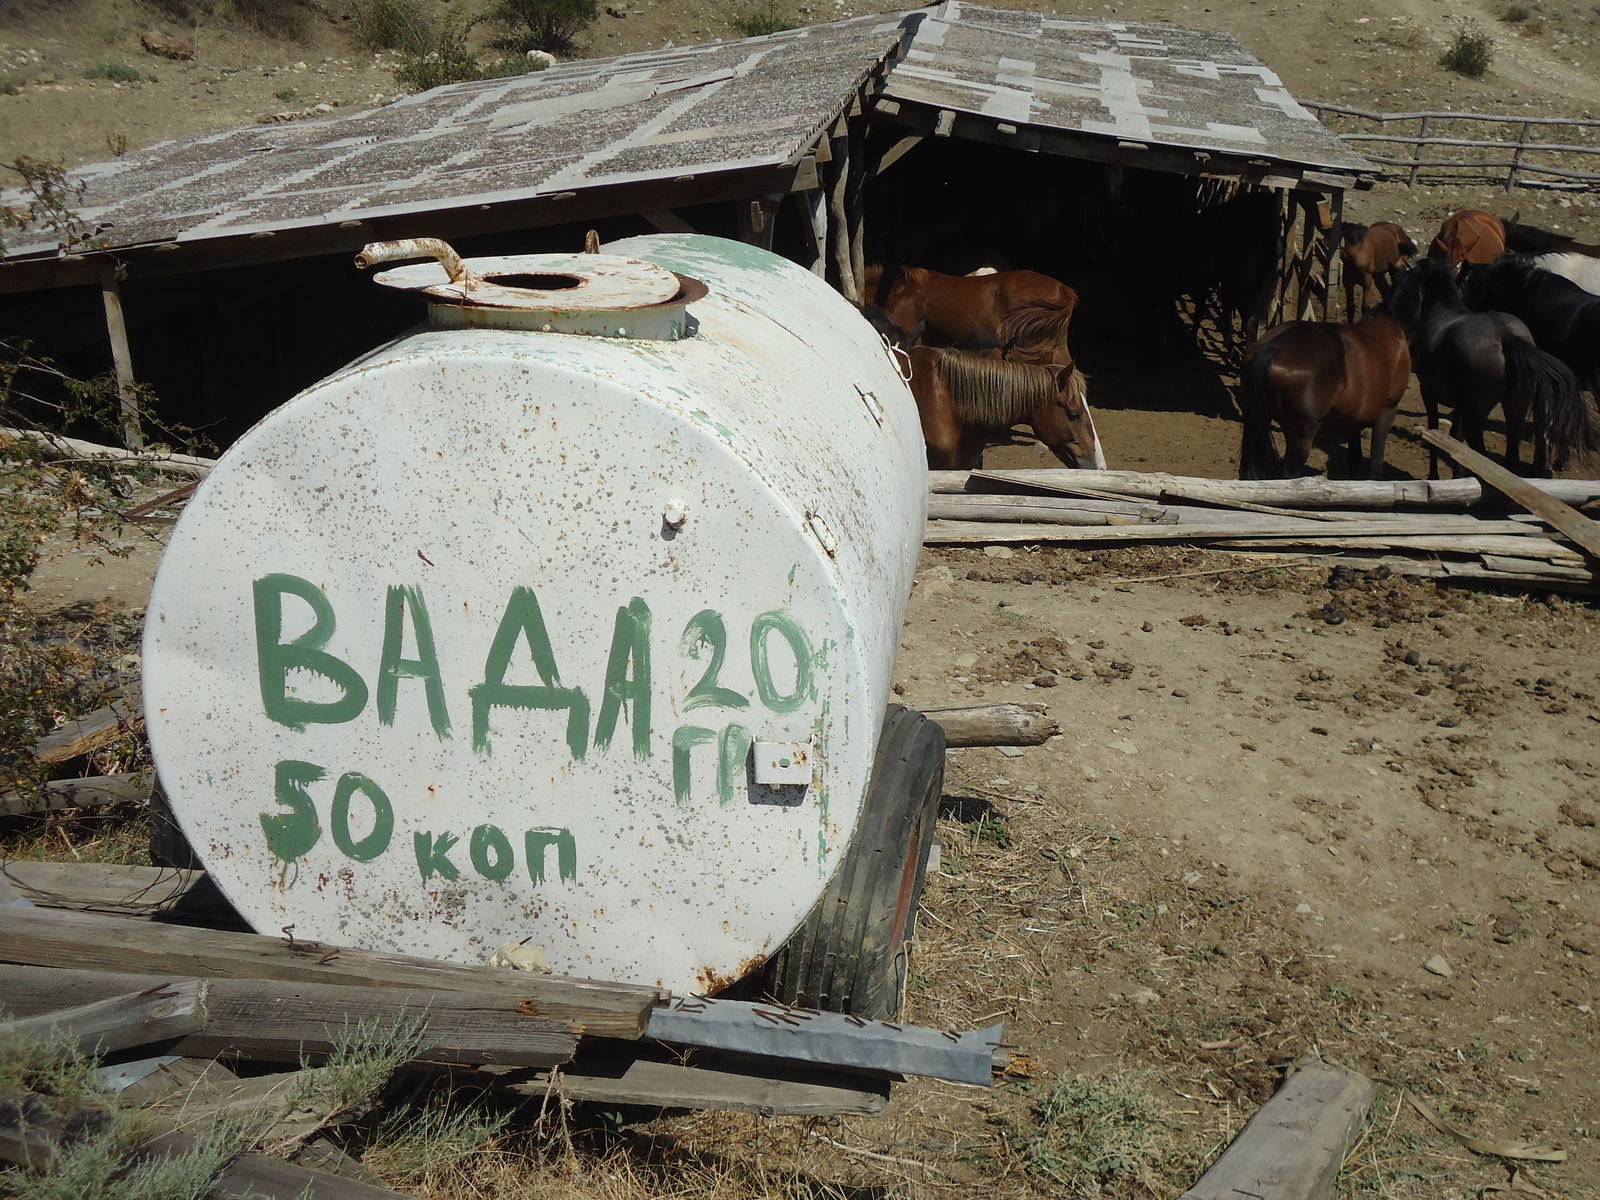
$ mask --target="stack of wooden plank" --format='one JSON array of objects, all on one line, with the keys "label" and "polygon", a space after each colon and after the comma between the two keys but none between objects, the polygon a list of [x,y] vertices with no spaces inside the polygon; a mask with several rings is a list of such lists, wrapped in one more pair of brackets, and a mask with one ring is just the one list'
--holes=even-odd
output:
[{"label": "stack of wooden plank", "polygon": [[1594,569],[1600,547],[1600,526],[1573,507],[1600,502],[1600,480],[1531,480],[1512,475],[1445,436],[1452,457],[1469,462],[1485,479],[1363,481],[1308,478],[1258,481],[1219,480],[1154,473],[1057,469],[931,472],[926,544],[1049,543],[1096,547],[1151,543],[1263,554],[1327,554],[1358,568],[1385,565],[1404,572],[1593,593],[1600,591]]}]

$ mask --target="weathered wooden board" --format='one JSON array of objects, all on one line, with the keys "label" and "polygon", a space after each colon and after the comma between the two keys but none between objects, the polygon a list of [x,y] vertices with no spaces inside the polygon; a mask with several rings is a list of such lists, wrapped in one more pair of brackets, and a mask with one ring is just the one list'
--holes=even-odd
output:
[{"label": "weathered wooden board", "polygon": [[129,694],[82,717],[75,718],[35,742],[34,753],[38,761],[49,764],[60,763],[105,747],[142,722],[136,684],[131,686]]},{"label": "weathered wooden board", "polygon": [[131,921],[92,914],[0,905],[0,962],[125,973],[165,973],[174,977],[271,979],[352,987],[389,987],[476,992],[513,1012],[564,1023],[577,1032],[631,1039],[641,1037],[651,1008],[664,998],[659,989],[451,963],[257,935]]},{"label": "weathered wooden board", "polygon": [[192,980],[132,980],[119,976],[109,976],[108,996],[72,987],[59,988],[51,1003],[33,1016],[12,1001],[10,990],[0,986],[13,1019],[0,1022],[0,1041],[15,1037],[25,1038],[61,1059],[75,1054],[96,1055],[191,1035],[205,1029],[208,1020],[202,985]]},{"label": "weathered wooden board", "polygon": [[39,791],[30,793],[11,790],[0,792],[0,816],[22,815],[77,808],[97,807],[122,802],[145,802],[151,792],[151,777],[142,773],[112,775],[49,781]]},{"label": "weathered wooden board", "polygon": [[1359,1133],[1377,1087],[1372,1080],[1358,1073],[1329,1065],[1314,1057],[1301,1066],[1251,1119],[1216,1163],[1180,1200],[1240,1200],[1240,1196],[1263,1200],[1330,1200],[1346,1153]]},{"label": "weathered wooden board", "polygon": [[119,909],[135,915],[145,915],[178,905],[188,897],[206,895],[222,900],[209,885],[205,872],[121,864],[11,860],[4,865],[4,875],[38,906],[64,908],[104,907]]},{"label": "weathered wooden board", "polygon": [[1001,703],[984,705],[923,709],[924,714],[944,727],[947,748],[1038,745],[1060,732],[1058,721],[1049,716],[1045,705],[1037,703]]},{"label": "weathered wooden board", "polygon": [[[1377,508],[1463,508],[1482,502],[1486,494],[1479,480],[1467,478],[1441,481],[1417,480],[1331,480],[1320,477],[1248,481],[1179,476],[1156,472],[1074,470],[1066,467],[980,472],[930,471],[930,489],[936,493],[958,493],[984,490],[986,478],[1011,484],[1067,485],[1117,496],[1159,501],[1162,495],[1184,491],[1195,497],[1217,497],[1283,507]],[[1600,501],[1600,480],[1543,479],[1526,481],[1539,490],[1572,506]]]},{"label": "weathered wooden board", "polygon": [[[1226,539],[1263,538],[1287,544],[1328,534],[1328,524],[1252,514],[1235,513],[1236,520],[1220,520],[1204,525],[1177,523],[1097,528],[1025,523],[929,520],[923,540],[928,545],[1014,542],[1037,543],[1201,542]],[[1541,537],[1538,530],[1523,523],[1508,521],[1478,521],[1468,526],[1448,519],[1433,523],[1423,517],[1403,524],[1387,521],[1348,522],[1339,526],[1339,537],[1368,539],[1376,546],[1394,538],[1457,535],[1464,537],[1503,535]]]},{"label": "weathered wooden board", "polygon": [[[880,1116],[887,1107],[888,1083],[822,1071],[797,1071],[776,1078],[768,1068],[759,1076],[731,1070],[688,1066],[637,1059],[615,1074],[560,1071],[555,1086],[567,1100],[673,1108],[728,1110],[767,1116],[847,1115]],[[542,1096],[552,1087],[549,1078],[511,1085],[511,1090],[533,1096]]]},{"label": "weathered wooden board", "polygon": [[[1543,536],[1533,537],[1497,535],[1469,536],[1357,538],[1331,535],[1294,538],[1294,548],[1317,549],[1367,549],[1379,545],[1392,549],[1439,553],[1470,554],[1495,554],[1511,557],[1576,564],[1586,561],[1584,556]],[[1219,541],[1218,546],[1245,549],[1269,549],[1282,546],[1282,539],[1246,539]]]},{"label": "weathered wooden board", "polygon": [[[356,987],[317,983],[215,978],[204,981],[202,1018],[166,1035],[174,1040],[165,1052],[200,1058],[236,1052],[248,1058],[294,1062],[304,1055],[326,1055],[364,1020],[386,1028],[407,1020],[425,1022],[418,1060],[465,1065],[496,1064],[537,1067],[567,1063],[575,1052],[576,1038],[565,1025],[519,1012],[498,995],[392,987]],[[0,965],[0,995],[5,995],[7,1011],[42,1022],[60,1021],[63,998],[92,1001],[136,989],[142,991],[167,985],[193,990],[197,983],[165,976]]]},{"label": "weathered wooden board", "polygon": [[1547,492],[1533,480],[1523,478],[1440,430],[1425,430],[1422,437],[1511,500],[1570,538],[1595,559],[1600,560],[1600,530],[1595,523],[1570,507],[1559,498]]}]

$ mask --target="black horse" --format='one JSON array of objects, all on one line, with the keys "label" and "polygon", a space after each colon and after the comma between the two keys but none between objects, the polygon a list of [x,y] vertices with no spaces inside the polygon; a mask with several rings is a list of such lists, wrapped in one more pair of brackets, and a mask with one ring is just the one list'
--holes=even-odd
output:
[{"label": "black horse", "polygon": [[1592,392],[1600,391],[1600,298],[1567,279],[1538,267],[1529,259],[1516,255],[1505,255],[1491,263],[1465,266],[1462,273],[1462,293],[1469,306],[1480,311],[1492,310],[1515,315],[1525,323],[1539,348],[1561,359],[1574,372],[1583,387]]},{"label": "black horse", "polygon": [[[1420,384],[1429,427],[1436,428],[1441,407],[1452,411],[1462,439],[1480,453],[1486,452],[1483,437],[1488,415],[1498,403],[1506,422],[1506,466],[1519,471],[1523,425],[1532,411],[1535,473],[1547,473],[1548,447],[1554,447],[1557,466],[1564,465],[1574,451],[1587,457],[1600,443],[1600,430],[1572,372],[1562,361],[1538,349],[1527,326],[1517,317],[1498,312],[1474,312],[1466,306],[1449,264],[1426,259],[1398,280],[1387,306],[1410,332],[1413,366]],[[1431,452],[1430,478],[1438,478],[1438,454]]]}]

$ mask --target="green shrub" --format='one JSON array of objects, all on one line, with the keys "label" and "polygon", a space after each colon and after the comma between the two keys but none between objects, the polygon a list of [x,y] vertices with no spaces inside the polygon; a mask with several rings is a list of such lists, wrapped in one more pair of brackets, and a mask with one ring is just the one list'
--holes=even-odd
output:
[{"label": "green shrub", "polygon": [[488,12],[488,19],[501,30],[503,47],[518,51],[542,50],[552,53],[570,53],[574,48],[574,38],[598,17],[599,9],[598,0],[499,0]]},{"label": "green shrub", "polygon": [[749,8],[735,15],[729,23],[742,37],[755,37],[797,28],[797,23],[778,13],[774,4],[768,3],[764,9]]},{"label": "green shrub", "polygon": [[1525,22],[1532,16],[1532,12],[1527,6],[1520,4],[1512,4],[1503,11],[1499,19],[1504,22],[1514,24]]},{"label": "green shrub", "polygon": [[456,8],[451,8],[437,28],[426,30],[426,50],[420,53],[402,48],[400,52],[400,64],[393,68],[397,81],[412,91],[422,91],[453,83],[483,78],[483,71],[476,53],[468,47],[468,37],[479,18],[469,17]]},{"label": "green shrub", "polygon": [[430,27],[415,0],[357,0],[353,12],[357,37],[369,50],[391,49],[415,55],[425,55],[432,49]]},{"label": "green shrub", "polygon": [[1162,1192],[1161,1178],[1173,1155],[1174,1120],[1141,1079],[1130,1076],[1114,1076],[1100,1081],[1086,1078],[1059,1079],[1045,1099],[1031,1107],[1028,1121],[1016,1128],[1010,1137],[1030,1173],[1049,1178],[1071,1196],[1098,1196],[1108,1192]]},{"label": "green shrub", "polygon": [[260,32],[279,37],[298,38],[305,32],[306,11],[299,0],[229,0],[229,11],[242,23]]},{"label": "green shrub", "polygon": [[1440,65],[1467,77],[1476,78],[1486,74],[1492,62],[1494,51],[1494,39],[1471,23],[1467,23],[1459,30],[1451,44],[1440,58]]},{"label": "green shrub", "polygon": [[18,95],[20,91],[19,85],[10,75],[4,75],[0,77],[0,94],[7,95]]},{"label": "green shrub", "polygon": [[102,62],[85,69],[82,74],[85,79],[96,80],[104,80],[121,83],[139,82],[143,77],[139,71],[123,63],[110,63]]},{"label": "green shrub", "polygon": [[285,88],[279,90],[274,93],[274,97],[281,102],[286,103],[293,101],[297,94],[296,90],[292,88]]}]

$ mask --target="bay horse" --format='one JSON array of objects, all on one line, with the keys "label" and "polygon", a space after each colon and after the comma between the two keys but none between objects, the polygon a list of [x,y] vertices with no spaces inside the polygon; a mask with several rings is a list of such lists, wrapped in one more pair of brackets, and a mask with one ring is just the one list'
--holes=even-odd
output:
[{"label": "bay horse", "polygon": [[1007,358],[1023,364],[1071,366],[1074,361],[1068,345],[1068,329],[1078,298],[1073,289],[1048,276],[1027,270],[1000,271],[980,276],[953,276],[914,266],[885,269],[876,265],[867,267],[864,284],[868,299],[882,308],[895,326],[906,331],[925,321],[927,338],[949,346],[975,336],[992,338],[1005,348]]},{"label": "bay horse", "polygon": [[1346,303],[1346,320],[1353,323],[1359,319],[1354,295],[1358,286],[1362,292],[1361,316],[1375,306],[1374,291],[1385,301],[1396,277],[1417,253],[1417,246],[1400,225],[1389,221],[1381,221],[1368,225],[1344,223],[1339,250]]},{"label": "bay horse", "polygon": [[1451,264],[1465,262],[1488,263],[1506,250],[1506,227],[1502,219],[1486,210],[1459,210],[1446,218],[1429,247],[1427,258]]},{"label": "bay horse", "polygon": [[[1355,478],[1361,467],[1361,431],[1371,428],[1370,479],[1382,478],[1385,442],[1410,379],[1411,360],[1406,329],[1387,308],[1380,306],[1356,324],[1298,321],[1278,325],[1269,331],[1247,352],[1241,372],[1241,405],[1244,421],[1240,455],[1240,479],[1256,479],[1297,474],[1307,462],[1315,435],[1322,432],[1348,435],[1348,477]],[[1285,452],[1281,460],[1273,443],[1271,427],[1274,418],[1284,433]]]},{"label": "bay horse", "polygon": [[910,350],[911,389],[918,407],[930,469],[974,469],[981,466],[983,451],[994,435],[1022,422],[1030,425],[1036,437],[1069,467],[1104,469],[1106,462],[1085,397],[1085,376],[1074,366],[1040,365],[1008,361],[1000,357],[998,350],[976,351],[920,346]]},{"label": "bay horse", "polygon": [[[1532,411],[1535,473],[1547,473],[1548,449],[1554,446],[1558,468],[1575,452],[1587,456],[1600,444],[1600,433],[1572,371],[1560,360],[1538,349],[1525,322],[1505,312],[1474,312],[1467,307],[1450,266],[1439,260],[1425,259],[1398,280],[1388,305],[1411,334],[1412,356],[1430,428],[1437,428],[1441,407],[1453,411],[1463,441],[1481,453],[1485,452],[1484,431],[1489,414],[1497,404],[1503,409],[1506,427],[1506,467],[1519,471],[1522,427]],[[1430,456],[1430,478],[1438,478],[1438,455],[1435,449]]]},{"label": "bay horse", "polygon": [[1567,364],[1585,389],[1600,395],[1600,295],[1591,294],[1569,279],[1539,267],[1536,260],[1509,253],[1489,264],[1464,268],[1460,287],[1467,304],[1474,309],[1510,313],[1524,322],[1539,347]]},{"label": "bay horse", "polygon": [[1589,293],[1600,294],[1600,245],[1580,242],[1568,236],[1521,223],[1514,217],[1505,223],[1507,250],[1529,255],[1540,268],[1568,279]]}]

